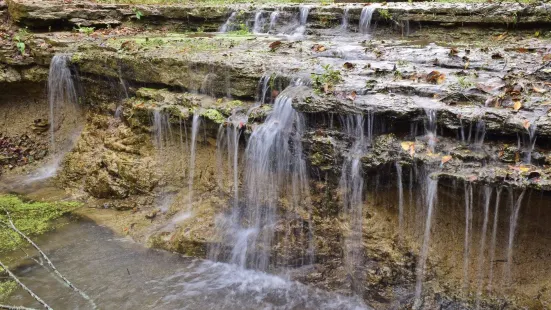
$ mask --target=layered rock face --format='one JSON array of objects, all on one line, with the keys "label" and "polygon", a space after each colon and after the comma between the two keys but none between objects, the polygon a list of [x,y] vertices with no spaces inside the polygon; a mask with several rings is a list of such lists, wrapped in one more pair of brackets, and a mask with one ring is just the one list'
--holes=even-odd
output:
[{"label": "layered rock face", "polygon": [[[57,182],[97,208],[118,210],[107,220],[96,211],[97,219],[154,247],[287,275],[306,283],[359,296],[375,308],[448,308],[549,307],[550,211],[548,207],[550,182],[551,97],[548,5],[404,3],[363,5],[167,6],[110,5],[75,1],[63,4],[57,2],[12,0],[0,5],[0,17],[8,12],[15,25],[4,24],[0,65],[1,109],[6,116],[3,173],[12,175],[31,170],[29,157],[40,165],[52,158],[52,141],[75,140],[57,171]],[[56,115],[56,140],[51,140],[46,84],[51,58],[62,53],[78,90],[79,119],[70,108]],[[225,28],[227,33],[210,33]]]}]

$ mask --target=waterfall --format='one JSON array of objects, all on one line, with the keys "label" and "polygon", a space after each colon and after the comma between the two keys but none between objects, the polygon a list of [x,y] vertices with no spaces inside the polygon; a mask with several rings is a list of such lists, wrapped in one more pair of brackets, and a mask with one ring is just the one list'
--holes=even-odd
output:
[{"label": "waterfall", "polygon": [[399,213],[398,220],[399,225],[398,226],[399,235],[401,236],[403,232],[404,202],[403,182],[402,181],[402,168],[401,163],[397,162],[395,164],[397,176],[398,198],[398,209]]},{"label": "waterfall", "polygon": [[232,12],[231,14],[224,24],[219,28],[219,32],[224,33],[228,32],[232,27],[232,23],[235,21],[237,13],[236,12]]},{"label": "waterfall", "polygon": [[366,34],[370,32],[370,26],[372,18],[372,16],[374,12],[377,8],[377,6],[373,5],[369,5],[363,7],[361,12],[359,26],[360,31],[362,34]]},{"label": "waterfall", "polygon": [[58,115],[65,106],[71,104],[76,105],[77,101],[77,94],[70,67],[69,66],[71,55],[67,54],[60,54],[55,56],[51,59],[48,78],[48,96],[50,112],[49,114],[51,147],[52,155],[59,151],[56,147],[55,133],[57,124]]},{"label": "waterfall", "polygon": [[197,135],[199,130],[200,122],[200,118],[199,111],[197,110],[193,113],[191,139],[190,152],[189,173],[188,188],[188,205],[187,212],[191,212],[193,204],[193,191],[194,177],[195,167],[196,151]]},{"label": "waterfall", "polygon": [[499,210],[500,199],[502,188],[498,188],[496,195],[496,199],[494,211],[494,215],[491,239],[490,250],[490,266],[488,284],[488,291],[491,291],[492,287],[495,258],[496,241],[497,235],[498,220]]},{"label": "waterfall", "polygon": [[478,284],[476,296],[476,303],[478,309],[482,292],[484,277],[484,265],[486,253],[486,236],[489,218],[489,209],[492,192],[492,188],[490,186],[486,185],[484,189],[484,217],[482,229],[482,235],[480,239],[480,249],[478,255]]},{"label": "waterfall", "polygon": [[291,36],[292,37],[298,37],[302,36],[305,32],[306,30],[306,26],[309,13],[310,7],[306,6],[301,6],[299,9],[299,24],[297,28],[296,28]]},{"label": "waterfall", "polygon": [[534,119],[526,129],[527,130],[527,134],[523,135],[523,149],[525,153],[524,156],[524,160],[523,160],[525,164],[531,164],[531,159],[532,153],[534,149],[537,136],[536,137],[537,126],[536,122]]},{"label": "waterfall", "polygon": [[[239,159],[239,142],[242,131],[242,126],[246,121],[247,116],[238,115],[234,112],[227,120],[226,122],[220,125],[217,137],[217,147],[216,152],[217,156],[217,164],[219,172],[219,178],[218,182],[221,189],[224,187],[222,183],[223,174],[222,172],[226,171],[228,175],[232,175],[233,184],[232,184],[234,207],[237,208],[239,199],[239,171],[238,167]],[[223,158],[224,152],[226,153],[227,158],[225,166]]]},{"label": "waterfall", "polygon": [[265,21],[263,17],[263,13],[265,13],[261,10],[255,13],[255,17],[253,27],[253,33],[256,34],[263,33],[264,25]]},{"label": "waterfall", "polygon": [[485,137],[486,132],[485,125],[485,121],[481,118],[477,121],[475,129],[474,148],[480,149],[483,145],[483,144]]},{"label": "waterfall", "polygon": [[436,111],[435,109],[425,108],[425,112],[427,116],[426,120],[424,121],[425,133],[428,141],[427,143],[430,151],[434,153],[437,139],[437,122]]},{"label": "waterfall", "polygon": [[465,183],[465,228],[464,251],[463,274],[463,288],[466,289],[468,288],[469,280],[469,263],[471,243],[472,220],[473,218],[473,191],[472,184],[468,183]]},{"label": "waterfall", "polygon": [[349,7],[346,7],[343,12],[343,15],[341,24],[340,28],[343,30],[347,30],[348,26],[349,14]]},{"label": "waterfall", "polygon": [[421,302],[422,286],[424,279],[425,273],[426,263],[428,256],[430,241],[432,218],[433,211],[435,203],[437,198],[437,194],[438,180],[433,178],[429,175],[427,178],[427,184],[425,202],[427,211],[425,219],[425,223],[422,247],[421,248],[420,257],[416,269],[417,276],[416,277],[415,303],[418,306],[414,308],[418,308]]},{"label": "waterfall", "polygon": [[355,283],[361,283],[362,279],[357,278],[357,268],[363,265],[362,237],[363,231],[363,196],[364,178],[361,163],[361,157],[365,151],[367,145],[364,132],[364,119],[363,115],[354,115],[343,118],[343,128],[349,138],[353,138],[353,142],[349,152],[345,157],[343,164],[339,186],[342,193],[343,209],[343,213],[349,224],[350,232],[346,233],[344,248],[344,264],[347,275],[352,281],[353,290],[359,294],[363,293],[355,289],[360,287]]},{"label": "waterfall", "polygon": [[279,16],[279,12],[277,11],[275,11],[270,14],[270,21],[268,33],[271,33],[275,31],[275,28],[277,24],[277,20]]},{"label": "waterfall", "polygon": [[[283,250],[287,247],[285,242],[290,242],[291,226],[282,232],[281,227],[298,221],[306,224],[300,231],[310,231],[304,236],[297,237],[297,240],[303,240],[308,243],[303,248],[302,263],[313,263],[314,248],[312,232],[311,207],[309,196],[308,176],[305,162],[302,156],[302,136],[304,129],[304,121],[301,115],[292,108],[293,97],[304,88],[299,86],[301,80],[295,80],[294,84],[285,89],[275,100],[273,111],[262,125],[258,126],[251,134],[245,151],[244,176],[241,206],[236,203],[229,214],[220,216],[217,220],[217,230],[220,235],[220,244],[233,245],[230,252],[224,257],[232,263],[244,268],[252,268],[266,271],[270,265],[279,263],[270,260],[273,241],[283,242]],[[217,251],[208,255],[214,259],[224,259],[222,251]],[[301,208],[305,208],[309,218],[299,218],[297,211]],[[285,199],[286,203],[282,212],[281,199]],[[283,238],[274,240],[276,233]],[[236,158],[234,154],[234,167],[236,167]],[[286,261],[280,263],[285,266]]]},{"label": "waterfall", "polygon": [[518,221],[519,214],[522,203],[523,198],[526,190],[524,189],[519,196],[511,211],[509,226],[509,230],[507,248],[507,254],[506,275],[507,283],[510,284],[511,282],[511,271],[512,267],[514,238],[516,232],[516,228]]}]

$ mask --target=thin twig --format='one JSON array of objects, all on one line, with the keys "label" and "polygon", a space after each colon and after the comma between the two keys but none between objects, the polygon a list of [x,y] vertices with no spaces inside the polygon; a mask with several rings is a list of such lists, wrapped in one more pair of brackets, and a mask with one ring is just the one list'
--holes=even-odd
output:
[{"label": "thin twig", "polygon": [[48,309],[49,310],[54,310],[37,295],[18,279],[0,260],[0,266],[16,283],[28,293],[37,301],[44,306],[44,308]]},{"label": "thin twig", "polygon": [[30,308],[21,306],[13,306],[0,304],[0,309],[17,310],[38,310],[34,308]]},{"label": "thin twig", "polygon": [[10,228],[17,233],[29,243],[40,253],[43,258],[47,263],[47,264],[59,278],[63,280],[69,287],[78,293],[91,304],[93,309],[96,309],[97,307],[94,301],[85,293],[79,289],[60,273],[55,266],[51,261],[47,255],[28,237],[16,227],[13,221],[9,212],[4,208],[4,210],[8,218],[9,224],[9,228]]}]

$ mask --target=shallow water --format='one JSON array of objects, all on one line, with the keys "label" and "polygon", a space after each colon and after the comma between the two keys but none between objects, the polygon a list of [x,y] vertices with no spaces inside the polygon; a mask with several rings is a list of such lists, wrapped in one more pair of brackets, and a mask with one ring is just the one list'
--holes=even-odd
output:
[{"label": "shallow water", "polygon": [[[129,239],[116,236],[108,229],[87,221],[78,221],[69,223],[52,233],[39,237],[36,241],[50,257],[61,273],[91,297],[100,309],[364,309],[369,308],[359,300],[312,288],[277,276],[250,270],[244,270],[232,265],[184,257],[179,255],[145,248]],[[27,264],[15,271],[22,281],[55,309],[90,309],[90,305],[76,293],[65,287],[44,269],[28,260]],[[22,290],[18,290],[4,303],[39,308],[38,304]]]}]

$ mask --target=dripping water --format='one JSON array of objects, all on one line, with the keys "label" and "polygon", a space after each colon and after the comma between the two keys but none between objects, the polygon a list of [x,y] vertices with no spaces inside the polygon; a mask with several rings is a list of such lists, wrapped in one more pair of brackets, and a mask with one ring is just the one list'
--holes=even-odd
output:
[{"label": "dripping water", "polygon": [[473,212],[473,189],[471,183],[466,183],[464,191],[465,191],[465,228],[464,251],[463,274],[463,288],[466,289],[468,288],[469,278],[469,263],[471,244],[472,237],[471,234],[472,230]]},{"label": "dripping water", "polygon": [[489,218],[489,213],[490,201],[492,193],[492,189],[490,186],[486,185],[484,189],[484,217],[482,229],[482,235],[480,239],[480,249],[478,255],[478,284],[476,296],[476,307],[479,308],[480,304],[480,300],[482,293],[483,284],[484,276],[484,266],[486,254],[486,242],[487,236],[486,236]]},{"label": "dripping water", "polygon": [[399,218],[398,223],[399,221],[398,229],[400,238],[403,232],[404,202],[403,182],[402,181],[402,167],[400,163],[396,162],[395,164],[397,176],[398,190],[398,204]]},{"label": "dripping water", "polygon": [[435,109],[425,108],[425,112],[427,117],[424,122],[425,129],[428,146],[431,152],[435,153],[435,148],[437,140],[437,124],[436,111]]},{"label": "dripping water", "polygon": [[340,27],[341,29],[346,31],[348,27],[349,15],[349,9],[350,8],[346,7],[343,12],[343,15],[341,25]]},{"label": "dripping water", "polygon": [[423,280],[424,282],[425,274],[426,263],[428,256],[430,241],[432,218],[433,211],[434,207],[437,197],[437,192],[438,180],[433,178],[429,175],[427,178],[426,183],[427,185],[425,202],[427,211],[425,219],[425,223],[423,239],[419,261],[416,272],[417,273],[416,280],[415,300],[416,308],[420,308]]},{"label": "dripping water", "polygon": [[193,115],[192,122],[191,133],[190,156],[189,168],[188,177],[188,206],[187,211],[188,213],[192,211],[193,199],[193,190],[195,166],[197,137],[200,125],[200,114],[198,110],[196,110]]},{"label": "dripping water", "polygon": [[56,141],[55,136],[56,126],[60,126],[57,121],[65,106],[70,105],[76,105],[77,101],[77,94],[70,67],[69,66],[71,55],[67,54],[54,55],[51,60],[48,78],[48,95],[50,114],[49,112],[51,148],[52,155],[59,151],[56,147]]},{"label": "dripping water", "polygon": [[514,239],[516,231],[516,227],[518,223],[518,219],[520,210],[522,203],[523,198],[526,190],[524,189],[519,196],[513,206],[510,217],[509,226],[509,230],[507,248],[507,254],[506,275],[507,283],[510,284],[511,282],[511,272],[513,261],[513,251]]},{"label": "dripping water", "polygon": [[488,291],[491,292],[492,288],[493,276],[495,260],[496,240],[497,236],[498,222],[499,209],[500,199],[502,188],[498,188],[496,196],[496,200],[494,210],[494,215],[492,231],[490,249],[490,266],[488,284]]},{"label": "dripping water", "polygon": [[270,14],[270,21],[268,33],[272,33],[275,32],[275,28],[277,24],[277,20],[279,16],[279,12],[277,11],[275,11]]}]

